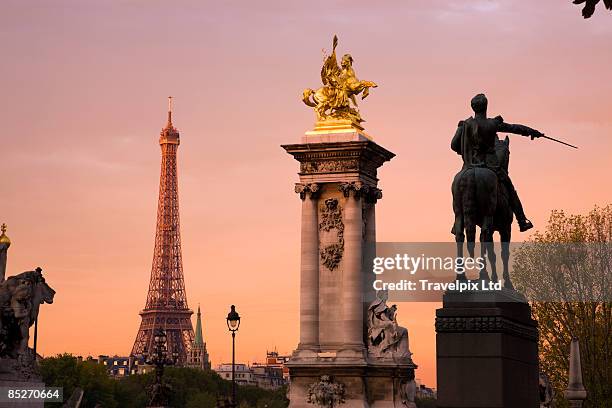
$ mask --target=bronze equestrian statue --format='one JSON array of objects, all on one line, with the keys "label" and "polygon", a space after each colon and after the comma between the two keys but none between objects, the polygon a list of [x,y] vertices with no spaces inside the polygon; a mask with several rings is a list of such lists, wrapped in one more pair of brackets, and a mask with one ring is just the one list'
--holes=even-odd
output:
[{"label": "bronze equestrian statue", "polygon": [[[515,214],[521,231],[526,231],[534,227],[526,217],[520,199],[508,174],[509,154],[509,140],[501,141],[496,132],[506,132],[534,138],[545,137],[543,133],[523,125],[505,123],[501,116],[487,118],[487,97],[483,94],[478,94],[471,101],[474,116],[460,122],[451,143],[451,149],[463,157],[463,166],[460,172],[455,176],[452,187],[455,220],[452,230],[457,242],[458,256],[463,256],[463,243],[467,236],[469,256],[474,256],[476,225],[481,228],[482,255],[488,256],[492,269],[492,281],[498,280],[495,269],[495,254],[493,250],[493,231],[500,232],[502,244],[502,257],[504,261],[504,278],[506,287],[512,287],[507,271],[512,214]],[[486,267],[481,273],[481,279],[489,279]],[[465,275],[461,274],[457,278],[465,280]]]}]

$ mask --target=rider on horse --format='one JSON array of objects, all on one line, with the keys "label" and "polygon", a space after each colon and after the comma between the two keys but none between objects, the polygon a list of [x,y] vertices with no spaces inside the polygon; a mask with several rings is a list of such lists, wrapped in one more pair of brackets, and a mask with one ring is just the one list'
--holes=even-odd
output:
[{"label": "rider on horse", "polygon": [[516,216],[521,232],[531,229],[533,225],[526,217],[520,200],[507,171],[500,164],[495,151],[495,144],[498,139],[497,132],[504,132],[528,136],[533,139],[544,135],[540,131],[522,125],[505,123],[502,117],[486,118],[488,101],[484,94],[477,94],[471,101],[471,107],[476,115],[460,122],[451,143],[451,149],[463,157],[463,169],[478,167],[485,167],[495,172],[500,183],[505,186],[509,194],[510,205]]}]

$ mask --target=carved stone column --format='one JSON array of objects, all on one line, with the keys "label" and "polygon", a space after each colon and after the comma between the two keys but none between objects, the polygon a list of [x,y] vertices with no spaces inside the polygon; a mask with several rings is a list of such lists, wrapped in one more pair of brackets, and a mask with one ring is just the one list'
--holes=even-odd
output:
[{"label": "carved stone column", "polygon": [[297,183],[294,190],[299,194],[302,201],[301,236],[301,263],[300,286],[300,339],[298,350],[309,350],[315,352],[319,350],[319,298],[318,293],[319,287],[319,249],[318,226],[318,207],[319,185],[315,183],[305,184]]},{"label": "carved stone column", "polygon": [[305,135],[301,143],[282,146],[300,163],[299,182],[296,188],[302,199],[301,239],[300,342],[287,365],[291,381],[289,392],[290,408],[313,408],[313,392],[321,384],[324,388],[342,385],[346,391],[341,408],[407,408],[399,392],[414,379],[415,364],[392,361],[371,360],[366,352],[366,297],[370,290],[367,282],[374,274],[366,272],[371,266],[369,259],[375,255],[375,200],[379,197],[377,170],[395,155],[358,130],[344,132],[331,131]]},{"label": "carved stone column", "polygon": [[340,184],[339,188],[347,199],[345,206],[344,236],[345,248],[344,269],[342,295],[342,311],[344,319],[344,345],[341,349],[359,351],[364,351],[363,332],[364,323],[363,306],[364,299],[363,294],[363,244],[364,232],[362,195],[368,189],[361,181]]}]

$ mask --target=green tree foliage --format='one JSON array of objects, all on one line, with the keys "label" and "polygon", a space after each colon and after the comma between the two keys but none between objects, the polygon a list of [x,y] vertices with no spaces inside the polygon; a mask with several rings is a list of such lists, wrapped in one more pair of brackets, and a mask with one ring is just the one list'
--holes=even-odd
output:
[{"label": "green tree foliage", "polygon": [[419,397],[415,398],[415,403],[417,407],[418,408],[436,408],[437,406],[437,402],[435,399],[429,398],[417,398]]},{"label": "green tree foliage", "polygon": [[[81,407],[92,408],[99,404],[105,408],[144,408],[149,400],[148,387],[155,380],[152,372],[142,375],[135,375],[117,379],[109,378],[105,367],[94,361],[78,361],[76,357],[69,354],[64,354],[54,357],[46,358],[41,361],[41,373],[46,386],[63,387],[65,401],[78,386],[85,391]],[[216,408],[217,398],[231,395],[231,382],[224,380],[214,372],[194,369],[169,367],[165,370],[164,381],[172,388],[170,406],[180,408]],[[237,399],[240,406],[262,408],[284,408],[288,406],[288,401],[285,396],[286,388],[272,391],[250,386],[237,386]],[[45,403],[49,407],[60,407],[61,403]]]},{"label": "green tree foliage", "polygon": [[525,294],[532,304],[532,313],[539,326],[540,369],[548,374],[555,390],[558,407],[566,407],[567,403],[562,396],[568,380],[569,361],[569,346],[572,338],[580,339],[583,378],[588,395],[584,408],[595,408],[612,407],[612,204],[604,208],[596,207],[587,215],[568,215],[561,211],[553,211],[545,231],[536,233],[531,241],[520,247],[515,254],[513,269],[513,279],[518,290]]},{"label": "green tree foliage", "polygon": [[284,387],[280,389],[273,391],[266,390],[252,386],[246,386],[238,388],[237,396],[237,400],[246,404],[247,407],[253,407],[262,408],[266,407],[271,408],[282,408],[287,407],[289,402],[286,398],[287,389]]},{"label": "green tree foliage", "polygon": [[185,407],[188,408],[215,408],[217,405],[217,398],[213,394],[206,392],[197,392],[187,397],[187,401]]},{"label": "green tree foliage", "polygon": [[[83,398],[81,406],[85,408],[93,407],[98,403],[107,408],[112,408],[120,406],[114,398],[114,391],[115,385],[113,380],[108,377],[105,367],[101,366],[94,362],[78,362],[77,358],[69,354],[62,354],[55,357],[46,358],[41,361],[40,367],[43,380],[48,387],[63,387],[64,398],[68,399],[77,386],[84,390]],[[49,403],[45,406],[61,406],[61,403]]]}]

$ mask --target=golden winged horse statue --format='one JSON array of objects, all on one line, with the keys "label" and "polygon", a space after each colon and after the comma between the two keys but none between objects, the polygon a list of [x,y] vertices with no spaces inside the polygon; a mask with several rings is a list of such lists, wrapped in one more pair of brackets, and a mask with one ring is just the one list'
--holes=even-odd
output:
[{"label": "golden winged horse statue", "polygon": [[359,113],[356,95],[361,94],[362,100],[369,95],[369,88],[374,88],[378,85],[371,81],[363,81],[358,79],[353,68],[353,59],[350,54],[346,54],[342,57],[340,66],[337,61],[336,50],[338,38],[334,36],[332,54],[326,57],[321,72],[323,86],[316,90],[306,88],[303,93],[303,102],[307,105],[314,108],[319,122],[323,122],[327,120],[347,120],[358,126],[364,121]]}]

